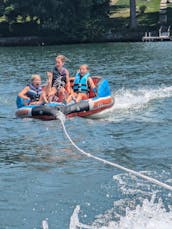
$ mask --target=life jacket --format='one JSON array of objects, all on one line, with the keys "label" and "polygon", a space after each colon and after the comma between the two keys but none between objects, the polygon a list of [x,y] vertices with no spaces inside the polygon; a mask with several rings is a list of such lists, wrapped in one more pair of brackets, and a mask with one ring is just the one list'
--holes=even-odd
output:
[{"label": "life jacket", "polygon": [[31,99],[32,103],[34,101],[38,101],[40,97],[40,96],[42,93],[42,87],[40,86],[37,88],[35,87],[31,84],[28,85],[30,88],[26,94],[26,96],[27,96]]},{"label": "life jacket", "polygon": [[63,88],[66,84],[66,69],[64,68],[63,67],[59,73],[58,68],[57,70],[56,65],[53,70],[53,73],[52,86],[57,87],[63,86]]},{"label": "life jacket", "polygon": [[88,73],[87,73],[83,76],[80,75],[80,73],[77,73],[74,80],[74,88],[73,86],[74,92],[76,92],[87,93],[89,90],[87,82],[88,78],[90,75],[89,71]]}]

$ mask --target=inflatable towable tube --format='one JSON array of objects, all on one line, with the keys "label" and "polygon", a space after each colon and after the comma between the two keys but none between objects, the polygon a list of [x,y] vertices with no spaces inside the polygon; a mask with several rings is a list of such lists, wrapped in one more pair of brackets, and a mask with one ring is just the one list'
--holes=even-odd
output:
[{"label": "inflatable towable tube", "polygon": [[62,113],[69,117],[79,116],[82,117],[88,117],[100,112],[106,109],[108,109],[112,107],[114,103],[114,99],[111,95],[110,88],[107,80],[102,79],[99,77],[93,77],[93,82],[94,80],[97,90],[97,94],[94,98],[94,94],[91,90],[89,93],[89,99],[87,100],[83,100],[77,103],[71,103],[66,105],[60,102],[54,102],[43,105],[28,105],[26,106],[24,105],[25,101],[18,97],[16,102],[18,109],[17,108],[16,115],[18,117],[24,118],[28,117],[45,120],[51,120],[56,119],[57,112],[60,110]]}]

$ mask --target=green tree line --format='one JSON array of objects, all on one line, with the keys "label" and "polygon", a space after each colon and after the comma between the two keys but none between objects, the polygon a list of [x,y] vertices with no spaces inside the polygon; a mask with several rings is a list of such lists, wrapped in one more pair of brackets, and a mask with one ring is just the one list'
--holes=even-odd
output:
[{"label": "green tree line", "polygon": [[110,0],[35,0],[26,0],[28,1],[20,0],[0,0],[0,18],[2,19],[0,25],[0,34],[3,34],[3,26],[8,26],[8,32],[12,34],[16,33],[20,34],[25,35],[36,33],[38,35],[54,35],[64,40],[81,40],[79,41],[88,40],[95,40],[100,37],[105,33],[107,27],[109,16],[110,4]]}]

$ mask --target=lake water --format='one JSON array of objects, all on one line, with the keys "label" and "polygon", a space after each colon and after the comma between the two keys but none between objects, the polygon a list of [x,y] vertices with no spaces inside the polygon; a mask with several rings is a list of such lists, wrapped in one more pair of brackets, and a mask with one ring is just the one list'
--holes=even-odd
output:
[{"label": "lake water", "polygon": [[172,192],[135,176],[82,155],[70,144],[63,131],[60,121],[44,121],[28,119],[15,119],[15,113],[16,107],[15,103],[16,95],[29,81],[32,73],[40,73],[44,82],[46,82],[46,71],[53,70],[55,54],[62,53],[71,60],[65,64],[73,76],[81,63],[88,63],[93,75],[99,75],[109,80],[112,93],[115,98],[115,105],[105,118],[95,120],[80,118],[66,119],[65,124],[67,130],[74,142],[82,149],[91,154],[142,173],[172,186],[172,51],[172,42],[163,42],[161,43],[116,43],[75,45],[40,47],[0,47],[0,229],[39,229],[48,224],[50,229],[77,229],[79,224],[85,224],[79,228],[124,229],[143,229],[166,228],[172,229]]}]

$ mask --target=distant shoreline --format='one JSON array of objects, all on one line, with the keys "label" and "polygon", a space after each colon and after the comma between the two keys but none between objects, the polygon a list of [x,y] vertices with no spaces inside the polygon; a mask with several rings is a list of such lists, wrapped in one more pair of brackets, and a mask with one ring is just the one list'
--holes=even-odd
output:
[{"label": "distant shoreline", "polygon": [[82,41],[78,40],[58,40],[55,36],[45,37],[38,36],[34,36],[6,37],[0,37],[0,45],[1,47],[10,46],[42,46],[51,45],[70,44],[77,44],[86,43],[113,42],[137,42],[142,41],[142,36],[143,38],[144,34],[143,32],[139,32],[133,31],[135,32],[129,32],[127,33],[123,32],[119,32],[108,34],[106,34],[103,38],[92,40],[86,40]]}]

